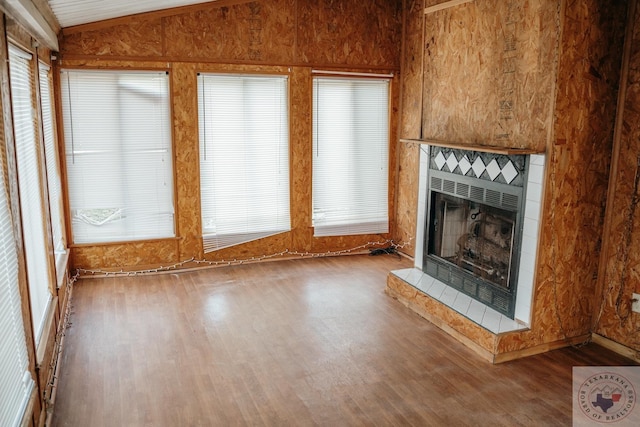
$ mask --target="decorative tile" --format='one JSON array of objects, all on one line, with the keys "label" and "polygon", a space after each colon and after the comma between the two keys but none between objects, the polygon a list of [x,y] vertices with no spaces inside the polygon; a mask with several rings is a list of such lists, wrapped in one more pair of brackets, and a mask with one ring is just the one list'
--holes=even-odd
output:
[{"label": "decorative tile", "polygon": [[471,164],[468,159],[466,155],[459,161],[459,162],[458,166],[463,175],[466,175],[467,173],[471,168]]},{"label": "decorative tile", "polygon": [[480,157],[478,155],[475,160],[472,166],[473,171],[476,177],[480,178],[486,167],[484,163]]},{"label": "decorative tile", "polygon": [[494,159],[486,166],[486,170],[491,180],[493,181],[500,175],[501,171],[500,167],[495,159]]},{"label": "decorative tile", "polygon": [[453,172],[456,168],[458,164],[458,161],[454,153],[451,153],[448,158],[446,162],[450,172]]},{"label": "decorative tile", "polygon": [[439,170],[442,170],[443,166],[446,164],[446,160],[442,152],[438,152],[434,160]]},{"label": "decorative tile", "polygon": [[502,174],[507,183],[509,184],[517,177],[518,173],[518,172],[511,161],[508,161],[506,165],[502,168]]}]

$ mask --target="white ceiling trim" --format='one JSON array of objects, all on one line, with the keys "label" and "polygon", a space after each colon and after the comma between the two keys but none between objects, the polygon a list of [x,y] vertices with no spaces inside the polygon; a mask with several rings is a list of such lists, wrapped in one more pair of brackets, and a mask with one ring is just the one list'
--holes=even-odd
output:
[{"label": "white ceiling trim", "polygon": [[49,0],[50,7],[63,28],[73,26],[141,13],[154,11],[183,6],[209,2],[217,0],[102,0]]}]

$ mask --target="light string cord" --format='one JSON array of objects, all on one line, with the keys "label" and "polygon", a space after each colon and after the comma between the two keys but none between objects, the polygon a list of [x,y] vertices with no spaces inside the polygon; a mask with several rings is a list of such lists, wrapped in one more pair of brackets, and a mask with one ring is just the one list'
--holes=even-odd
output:
[{"label": "light string cord", "polygon": [[380,248],[387,245],[395,251],[402,249],[412,243],[413,237],[406,242],[397,243],[393,240],[389,239],[382,241],[371,241],[366,243],[349,249],[321,252],[306,252],[285,250],[270,254],[240,259],[235,258],[231,260],[211,260],[190,258],[170,265],[162,265],[156,268],[126,271],[122,269],[118,271],[111,271],[99,269],[94,269],[76,268],[76,275],[80,277],[91,276],[113,277],[132,276],[164,272],[178,270],[188,264],[203,265],[209,267],[240,265],[247,263],[253,263],[286,256],[286,259],[294,259],[317,258],[343,255],[366,249]]},{"label": "light string cord", "polygon": [[58,378],[56,374],[57,367],[60,362],[60,357],[63,350],[62,342],[67,330],[71,325],[70,319],[72,312],[72,293],[73,285],[78,279],[80,275],[77,270],[73,276],[67,277],[67,281],[65,285],[66,289],[66,299],[67,301],[65,310],[61,318],[61,322],[56,332],[53,351],[53,355],[49,364],[49,376],[43,394],[44,401],[47,414],[52,414],[54,402],[53,397]]}]

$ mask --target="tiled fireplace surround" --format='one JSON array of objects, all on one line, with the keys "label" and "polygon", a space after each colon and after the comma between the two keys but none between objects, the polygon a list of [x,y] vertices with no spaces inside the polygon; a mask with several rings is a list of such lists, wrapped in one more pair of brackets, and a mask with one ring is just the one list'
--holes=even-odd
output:
[{"label": "tiled fireplace surround", "polygon": [[[424,273],[422,269],[427,209],[429,157],[429,145],[421,144],[420,149],[419,191],[415,259],[414,267],[393,271],[389,274],[387,282],[387,293],[479,353],[479,354],[493,363],[510,359],[496,354],[497,342],[501,335],[523,332],[529,329],[533,296],[534,275],[538,242],[540,213],[544,173],[545,156],[541,154],[531,154],[529,158],[522,236],[515,307],[515,320],[507,317],[467,295]],[[489,173],[492,179],[502,173],[500,169],[495,169],[496,165],[492,165],[495,170],[475,170],[468,173]],[[448,164],[449,168],[459,167],[453,162]],[[505,168],[504,172],[505,176],[512,172]]]}]

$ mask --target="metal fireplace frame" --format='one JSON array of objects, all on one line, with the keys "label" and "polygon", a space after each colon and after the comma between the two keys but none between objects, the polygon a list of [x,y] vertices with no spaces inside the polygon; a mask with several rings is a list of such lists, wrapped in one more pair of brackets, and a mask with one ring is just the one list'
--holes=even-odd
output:
[{"label": "metal fireplace frame", "polygon": [[[425,232],[422,270],[427,274],[441,281],[447,285],[477,300],[510,318],[514,318],[518,277],[522,240],[529,155],[507,155],[432,146],[429,155],[428,181],[426,198],[427,206]],[[514,237],[511,250],[510,273],[508,288],[492,283],[444,259],[429,253],[430,242],[434,233],[431,222],[433,206],[432,192],[436,192],[515,213]],[[509,173],[506,178],[499,172],[509,163]],[[478,158],[484,166],[491,164],[492,168],[475,168]],[[451,159],[452,154],[457,161],[442,162],[442,159]]]}]

